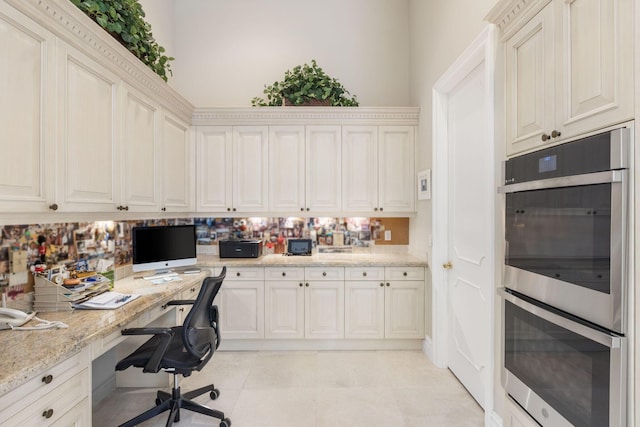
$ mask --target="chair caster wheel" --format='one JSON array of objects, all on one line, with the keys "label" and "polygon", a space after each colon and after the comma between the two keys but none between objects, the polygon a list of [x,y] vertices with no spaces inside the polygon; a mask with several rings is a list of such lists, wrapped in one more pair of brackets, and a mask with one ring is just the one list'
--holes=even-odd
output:
[{"label": "chair caster wheel", "polygon": [[220,395],[220,391],[217,389],[213,389],[210,393],[210,397],[212,400],[216,400],[219,396]]},{"label": "chair caster wheel", "polygon": [[220,427],[230,427],[231,425],[231,420],[227,418],[226,418],[222,420],[219,426]]}]

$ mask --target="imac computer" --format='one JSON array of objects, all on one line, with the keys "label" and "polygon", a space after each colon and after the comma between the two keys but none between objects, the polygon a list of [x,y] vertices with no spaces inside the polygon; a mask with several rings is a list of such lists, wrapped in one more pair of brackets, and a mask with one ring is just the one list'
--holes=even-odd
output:
[{"label": "imac computer", "polygon": [[177,273],[171,273],[172,268],[191,266],[197,264],[196,249],[196,234],[194,225],[179,225],[177,226],[164,226],[136,227],[132,228],[132,247],[133,255],[132,270],[136,272],[155,270],[152,276],[145,276],[144,279],[152,279],[164,276],[177,275]]}]

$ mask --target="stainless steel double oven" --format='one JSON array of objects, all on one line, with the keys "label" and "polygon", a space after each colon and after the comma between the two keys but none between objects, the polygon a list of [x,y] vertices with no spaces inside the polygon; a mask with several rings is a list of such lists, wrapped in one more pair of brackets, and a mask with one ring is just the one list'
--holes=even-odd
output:
[{"label": "stainless steel double oven", "polygon": [[505,249],[503,302],[504,350],[503,385],[510,396],[543,426],[623,426],[626,419],[627,250],[629,157],[630,128],[623,127],[507,160],[504,165],[505,183],[498,191],[505,194]]}]

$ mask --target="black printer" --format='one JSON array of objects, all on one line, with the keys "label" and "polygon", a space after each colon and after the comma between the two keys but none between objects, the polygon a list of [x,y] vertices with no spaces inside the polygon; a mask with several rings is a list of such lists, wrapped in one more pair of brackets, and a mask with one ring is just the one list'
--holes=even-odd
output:
[{"label": "black printer", "polygon": [[235,240],[231,239],[227,240],[219,240],[219,254],[220,258],[257,258],[262,256],[263,246],[262,240],[258,239]]}]

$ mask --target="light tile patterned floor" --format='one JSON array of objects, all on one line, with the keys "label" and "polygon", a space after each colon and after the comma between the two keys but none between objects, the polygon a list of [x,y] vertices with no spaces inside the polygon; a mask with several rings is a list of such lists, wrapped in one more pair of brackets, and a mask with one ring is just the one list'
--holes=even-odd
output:
[{"label": "light tile patterned floor", "polygon": [[[206,394],[196,400],[201,403],[223,411],[232,420],[232,427],[425,427],[437,426],[458,427],[478,427],[483,425],[483,411],[449,370],[435,368],[423,353],[415,351],[301,351],[297,352],[217,352],[203,371],[183,380],[181,384],[182,391],[189,390],[213,382],[221,392],[220,398],[212,402]],[[93,425],[97,427],[118,425],[154,405],[155,389],[118,389],[93,409]],[[175,426],[219,426],[216,420],[186,411],[181,411],[182,420]],[[166,413],[141,425],[145,426],[165,426]]]}]

